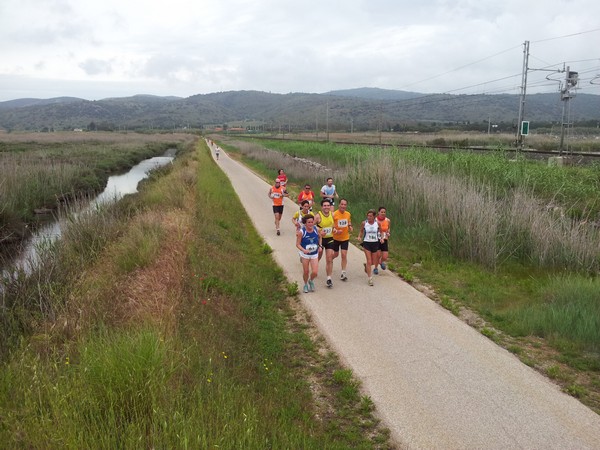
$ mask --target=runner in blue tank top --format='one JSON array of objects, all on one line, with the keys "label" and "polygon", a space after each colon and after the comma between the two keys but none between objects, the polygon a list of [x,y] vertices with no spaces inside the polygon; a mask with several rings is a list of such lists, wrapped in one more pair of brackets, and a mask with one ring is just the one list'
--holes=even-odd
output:
[{"label": "runner in blue tank top", "polygon": [[302,221],[304,227],[299,229],[297,233],[296,245],[302,262],[304,286],[304,294],[315,290],[314,281],[318,274],[318,259],[319,249],[321,245],[321,233],[314,227],[314,216],[311,214],[303,216]]}]

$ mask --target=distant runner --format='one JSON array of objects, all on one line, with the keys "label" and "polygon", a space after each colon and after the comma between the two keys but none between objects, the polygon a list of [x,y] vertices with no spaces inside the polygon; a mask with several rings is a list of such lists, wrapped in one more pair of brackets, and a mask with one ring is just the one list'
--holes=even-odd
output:
[{"label": "distant runner", "polygon": [[335,204],[335,198],[340,198],[336,190],[336,186],[333,183],[333,178],[330,177],[326,179],[326,183],[321,189],[320,194],[323,199],[327,199],[330,201],[332,208]]},{"label": "distant runner", "polygon": [[375,267],[373,272],[376,276],[378,272],[377,264],[379,264],[382,270],[386,270],[387,266],[387,261],[389,253],[388,248],[388,240],[390,236],[390,231],[391,223],[390,219],[386,217],[386,207],[380,206],[378,211],[377,220],[380,228],[380,232],[383,239],[380,245],[380,251],[377,263],[375,263]]},{"label": "distant runner", "polygon": [[280,182],[281,186],[286,194],[287,194],[287,175],[285,174],[283,169],[278,169],[278,173],[277,178]]},{"label": "distant runner", "polygon": [[279,237],[280,233],[280,221],[283,214],[284,205],[283,204],[283,198],[288,196],[287,192],[285,192],[281,185],[279,178],[275,180],[275,184],[269,189],[268,196],[273,202],[273,206],[272,206],[275,219],[275,223],[276,233]]}]

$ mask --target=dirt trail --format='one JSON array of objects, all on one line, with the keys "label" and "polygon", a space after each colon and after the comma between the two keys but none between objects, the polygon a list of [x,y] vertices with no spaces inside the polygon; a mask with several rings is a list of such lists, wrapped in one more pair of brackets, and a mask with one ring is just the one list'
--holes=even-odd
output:
[{"label": "dirt trail", "polygon": [[[300,294],[301,300],[326,338],[347,366],[352,369],[375,404],[379,415],[390,429],[392,437],[401,448],[480,449],[600,449],[600,417],[575,399],[561,392],[559,388],[534,370],[521,363],[516,357],[489,340],[389,271],[380,271],[373,287],[368,286],[363,269],[364,255],[357,247],[351,246],[349,253],[348,282],[339,281],[340,259],[334,260],[334,288],[325,288],[324,261],[320,264],[316,293]],[[228,176],[255,226],[273,250],[274,257],[290,281],[303,285],[301,268],[295,246],[295,237],[291,217],[297,206],[286,199],[281,236],[276,236],[270,200],[267,196],[269,184],[221,151],[218,164]],[[363,214],[349,205],[356,229]]]}]

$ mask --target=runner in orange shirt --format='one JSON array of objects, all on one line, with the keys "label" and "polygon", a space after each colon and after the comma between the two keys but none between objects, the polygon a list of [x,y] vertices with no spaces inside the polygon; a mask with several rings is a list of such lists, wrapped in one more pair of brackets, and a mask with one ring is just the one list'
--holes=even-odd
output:
[{"label": "runner in orange shirt", "polygon": [[353,230],[351,219],[351,213],[347,211],[347,200],[341,198],[338,209],[333,214],[334,224],[333,228],[334,250],[333,259],[337,258],[341,251],[341,271],[340,279],[343,281],[347,281],[347,276],[346,272],[347,264],[347,254],[349,246],[350,234]]},{"label": "runner in orange shirt", "polygon": [[275,184],[269,189],[268,193],[268,197],[272,199],[274,205],[272,206],[275,219],[275,223],[276,233],[279,237],[280,233],[280,222],[283,212],[284,207],[283,204],[283,198],[288,196],[287,192],[284,189],[281,185],[279,178],[275,180]]},{"label": "runner in orange shirt", "polygon": [[309,202],[309,210],[312,211],[312,208],[314,204],[315,195],[311,188],[310,184],[305,184],[304,189],[299,193],[298,198],[298,204],[300,204],[301,205],[303,200],[308,200]]},{"label": "runner in orange shirt", "polygon": [[388,240],[390,236],[390,229],[391,223],[390,219],[386,217],[386,208],[383,206],[379,206],[378,214],[376,218],[379,225],[380,230],[383,241],[380,245],[380,250],[379,257],[376,263],[374,268],[373,273],[377,275],[378,273],[378,269],[377,264],[379,264],[382,270],[386,270],[387,266],[387,261],[389,253],[388,250]]}]

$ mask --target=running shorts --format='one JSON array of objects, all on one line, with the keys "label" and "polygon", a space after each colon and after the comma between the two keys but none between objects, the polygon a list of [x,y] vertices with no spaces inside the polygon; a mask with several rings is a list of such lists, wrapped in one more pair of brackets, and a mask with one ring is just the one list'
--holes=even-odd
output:
[{"label": "running shorts", "polygon": [[364,249],[372,253],[375,253],[380,250],[380,245],[379,241],[375,241],[377,242],[362,242],[361,245]]},{"label": "running shorts", "polygon": [[332,249],[330,250],[335,250],[335,246],[333,237],[326,237],[322,238],[322,244],[323,248],[327,250]]},{"label": "running shorts", "polygon": [[339,252],[340,248],[343,250],[348,250],[349,246],[349,240],[341,241],[335,240],[334,238],[334,241],[333,248],[336,253]]}]

